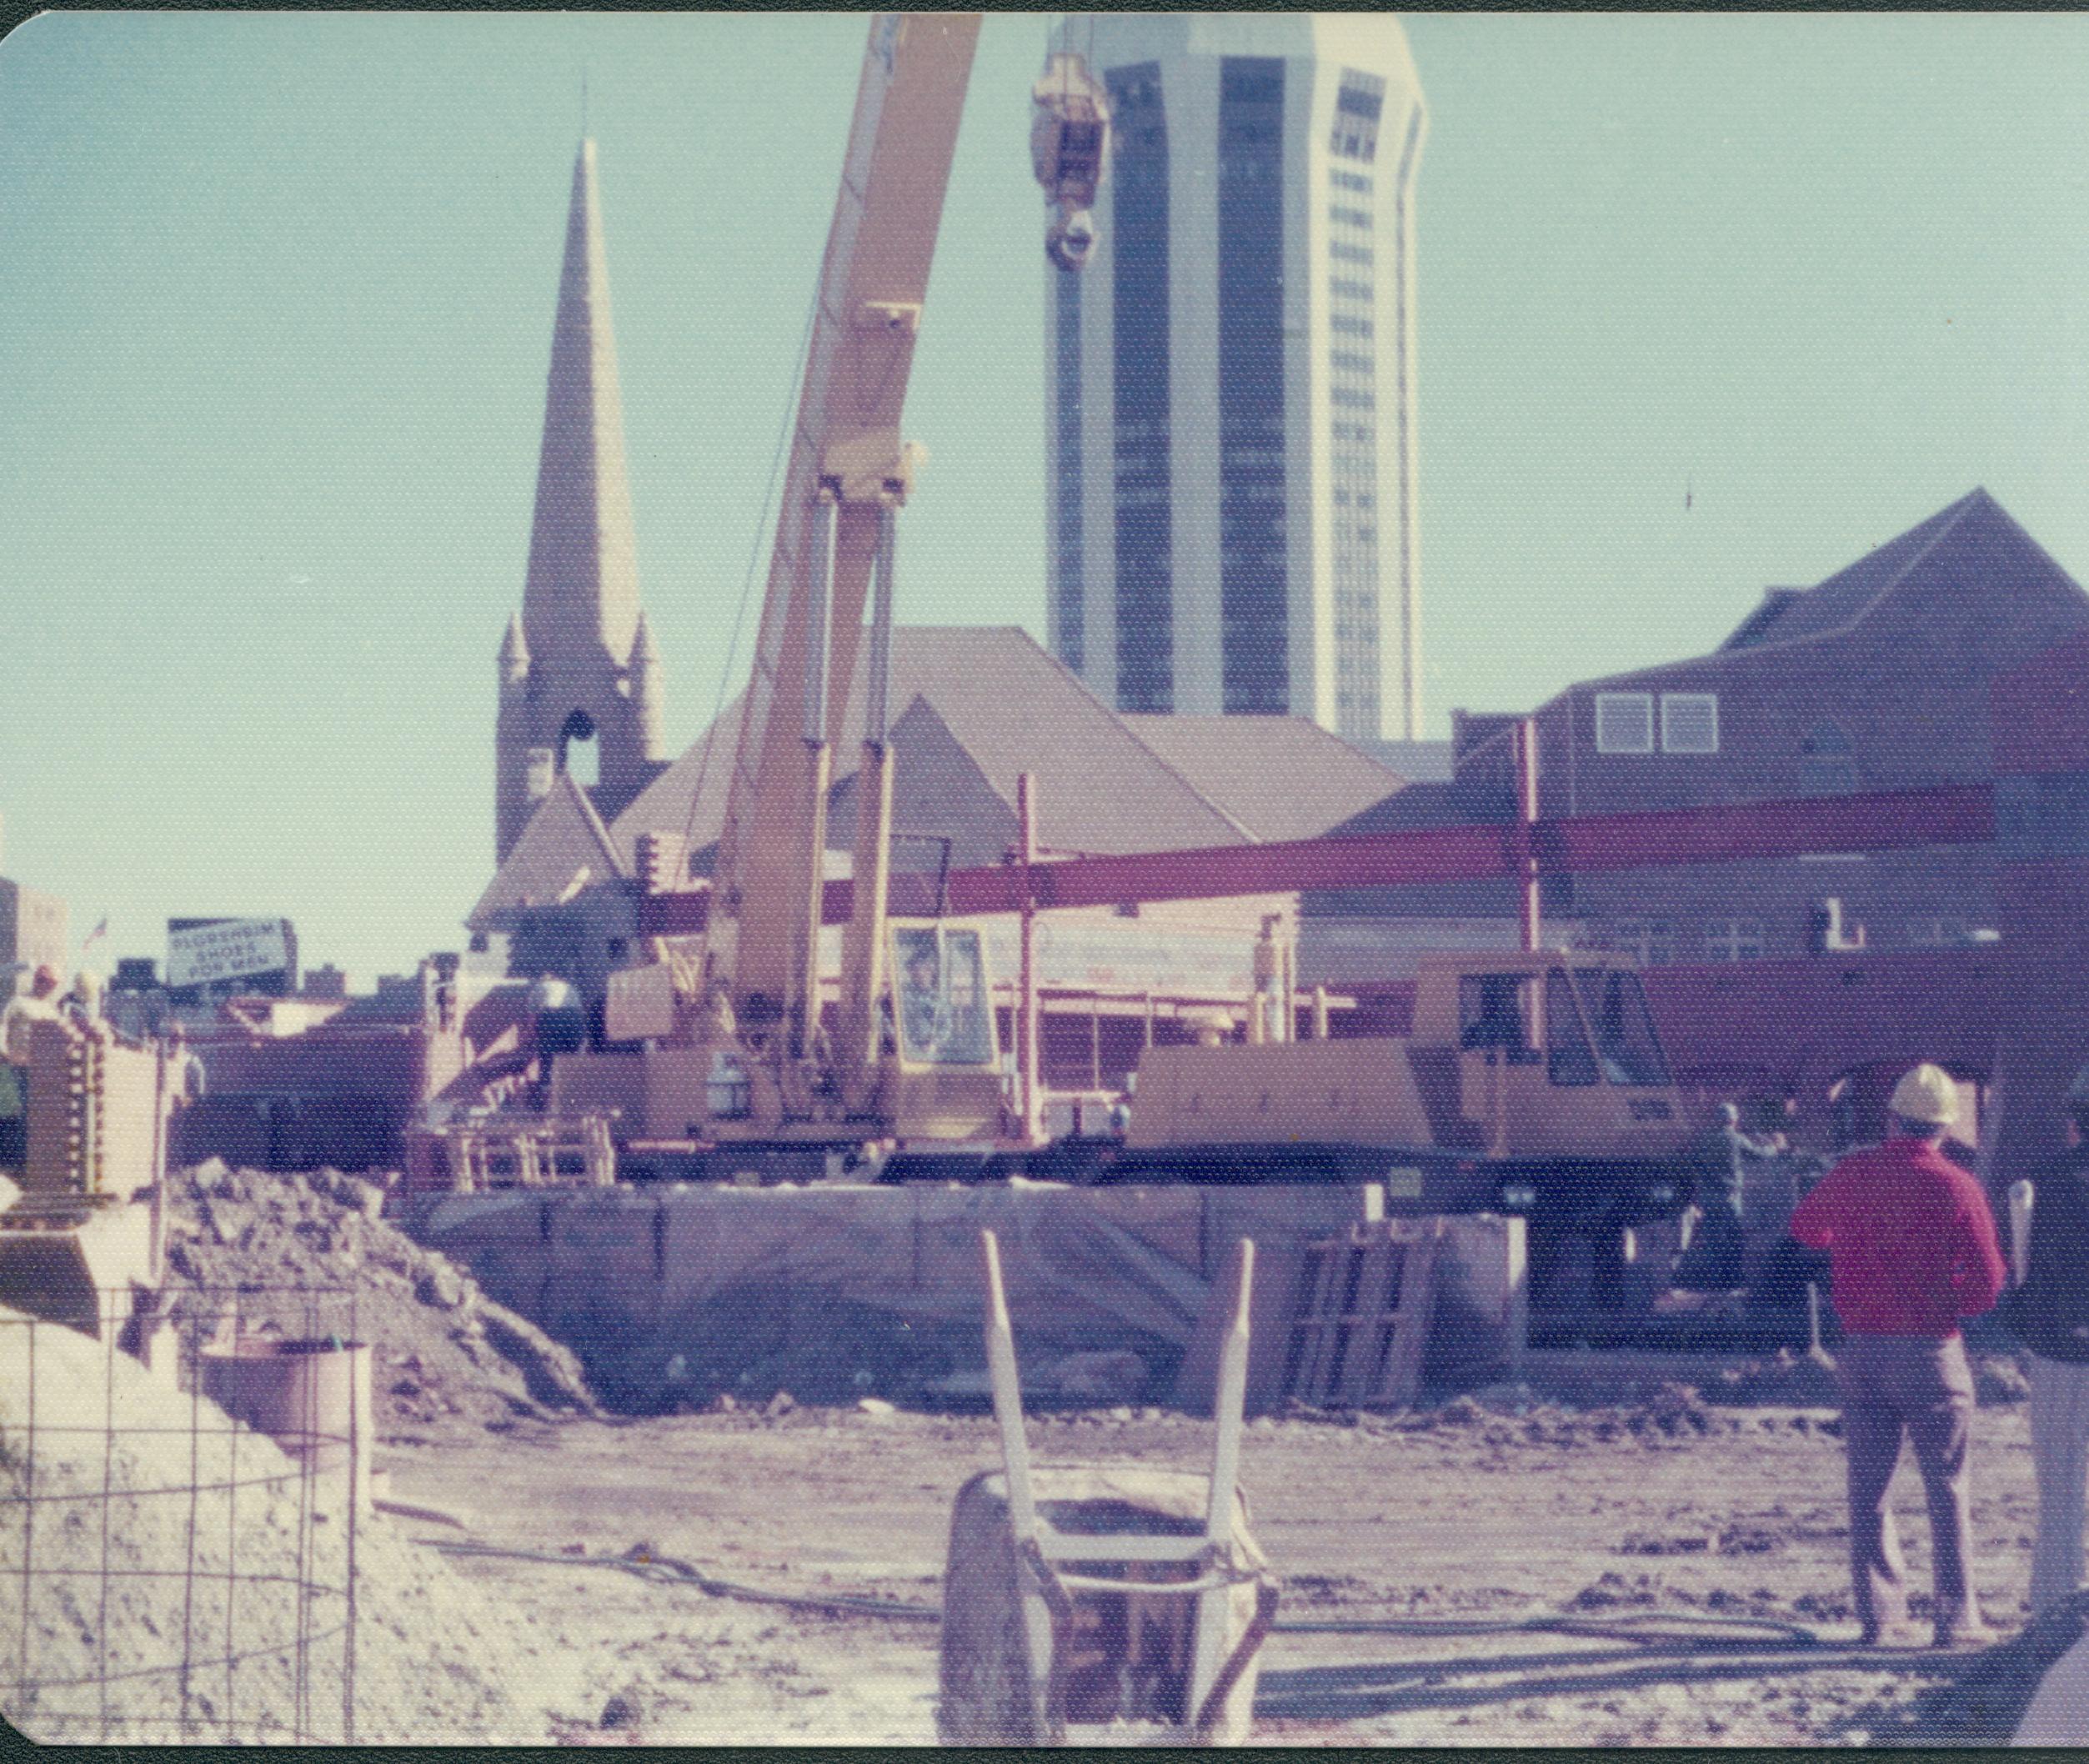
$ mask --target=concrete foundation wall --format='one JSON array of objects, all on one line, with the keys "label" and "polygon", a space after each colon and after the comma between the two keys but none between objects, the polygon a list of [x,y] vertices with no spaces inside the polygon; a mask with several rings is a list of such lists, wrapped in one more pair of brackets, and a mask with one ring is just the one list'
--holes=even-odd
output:
[{"label": "concrete foundation wall", "polygon": [[[1360,1187],[1077,1190],[1042,1185],[844,1187],[755,1190],[675,1184],[672,1186],[429,1196],[413,1202],[403,1222],[417,1238],[469,1268],[486,1290],[579,1352],[606,1401],[640,1411],[732,1391],[760,1397],[780,1387],[806,1401],[984,1388],[982,1226],[999,1236],[1025,1384],[1044,1394],[1093,1394],[1095,1376],[1125,1399],[1166,1400],[1215,1292],[1222,1299],[1239,1238],[1258,1243],[1258,1353],[1281,1355],[1305,1245],[1340,1233],[1374,1210]],[[1510,1370],[1521,1349],[1521,1234],[1506,1221],[1459,1220],[1449,1238],[1434,1363],[1470,1382]]]}]

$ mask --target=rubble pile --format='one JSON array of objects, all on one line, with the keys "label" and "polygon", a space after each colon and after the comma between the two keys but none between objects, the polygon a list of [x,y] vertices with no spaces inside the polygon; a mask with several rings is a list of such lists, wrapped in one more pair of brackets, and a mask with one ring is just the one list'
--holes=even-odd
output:
[{"label": "rubble pile", "polygon": [[[197,1742],[338,1741],[345,1737],[347,1525],[343,1502],[316,1496],[343,1478],[303,1479],[273,1442],[84,1335],[0,1310],[0,1556],[12,1564],[0,1609],[0,1660],[25,1662],[27,1683],[9,1696],[8,1719],[33,1740]],[[361,1519],[355,1532],[354,1736],[358,1741],[403,1743],[453,1735],[523,1743],[548,1737],[524,1656],[537,1651],[515,1620],[382,1516]]]},{"label": "rubble pile", "polygon": [[[579,1358],[524,1318],[488,1297],[468,1273],[382,1220],[383,1187],[331,1170],[298,1175],[233,1170],[214,1160],[169,1176],[166,1308],[190,1344],[221,1326],[237,1292],[238,1327],[249,1332],[345,1331],[351,1327],[372,1346],[376,1429],[380,1439],[455,1416],[481,1425],[553,1411],[599,1412]],[[342,1295],[303,1299],[300,1291]],[[352,1320],[346,1295],[355,1293]]]}]

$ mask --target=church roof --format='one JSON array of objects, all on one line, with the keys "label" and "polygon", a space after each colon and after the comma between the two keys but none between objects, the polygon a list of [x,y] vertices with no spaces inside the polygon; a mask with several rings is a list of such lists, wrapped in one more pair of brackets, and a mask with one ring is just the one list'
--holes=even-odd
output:
[{"label": "church roof", "polygon": [[[1172,718],[1118,715],[1019,627],[915,627],[895,629],[891,673],[896,830],[952,839],[954,864],[994,861],[1012,839],[1018,776],[1027,769],[1037,778],[1039,844],[1050,849],[1110,854],[1312,836],[1399,789],[1403,780],[1300,718]],[[714,749],[701,737],[613,822],[610,834],[628,867],[639,833],[657,831],[699,852],[719,837],[740,712],[736,700],[716,723]],[[833,757],[837,789],[829,818],[831,844],[849,844],[859,740],[844,739]],[[844,728],[862,728],[864,664],[858,664]]]},{"label": "church roof", "polygon": [[1260,842],[1316,838],[1400,790],[1407,780],[1305,717],[1292,715],[1184,715],[1125,714],[1122,719],[1133,734]]},{"label": "church roof", "polygon": [[468,917],[467,925],[482,930],[518,909],[561,903],[591,884],[628,877],[631,873],[584,787],[564,773],[532,814],[518,840]]}]

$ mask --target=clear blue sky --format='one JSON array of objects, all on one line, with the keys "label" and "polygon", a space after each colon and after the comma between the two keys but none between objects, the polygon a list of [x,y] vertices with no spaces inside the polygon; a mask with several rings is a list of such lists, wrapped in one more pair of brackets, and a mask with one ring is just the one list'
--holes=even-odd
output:
[{"label": "clear blue sky", "polygon": [[[100,13],[46,15],[0,42],[0,869],[69,900],[76,936],[110,918],[93,957],[163,953],[168,915],[290,915],[308,962],[333,960],[368,980],[448,947],[490,869],[494,652],[520,593],[583,67],[600,171],[645,600],[668,666],[669,742],[693,739],[711,712],[760,508],[832,203],[866,23],[853,14]],[[1407,23],[1433,118],[1419,186],[1421,537],[1429,713],[1528,706],[1576,679],[1702,651],[1773,584],[1806,584],[1982,484],[2078,579],[2089,575],[2089,19],[2065,15],[1422,15]],[[1019,623],[1043,635],[1040,206],[1027,165],[1028,93],[1045,39],[1044,15],[992,15],[983,33],[917,363],[907,425],[932,454],[905,522],[899,616],[909,622]]]}]

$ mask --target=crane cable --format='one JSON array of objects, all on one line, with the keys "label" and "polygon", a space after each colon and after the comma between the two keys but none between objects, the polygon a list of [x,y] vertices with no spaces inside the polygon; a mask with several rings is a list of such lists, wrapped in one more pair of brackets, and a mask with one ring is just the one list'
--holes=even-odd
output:
[{"label": "crane cable", "polygon": [[691,839],[716,743],[754,584],[763,554],[764,541],[775,518],[778,489],[796,426],[798,392],[802,383],[822,292],[817,286],[808,308],[769,477],[716,693],[713,716],[703,739],[703,748],[682,837],[681,880],[686,880]]}]

